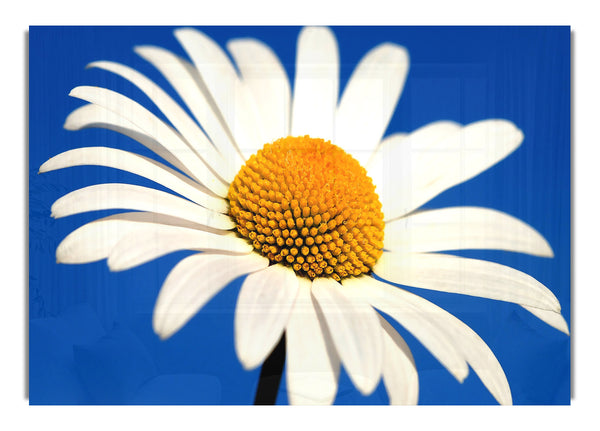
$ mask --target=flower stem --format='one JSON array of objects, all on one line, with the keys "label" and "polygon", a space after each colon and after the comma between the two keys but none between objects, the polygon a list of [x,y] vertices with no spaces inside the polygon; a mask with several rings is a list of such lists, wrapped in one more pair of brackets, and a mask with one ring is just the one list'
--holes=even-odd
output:
[{"label": "flower stem", "polygon": [[259,380],[255,396],[254,405],[273,405],[275,404],[283,370],[286,355],[285,348],[285,331],[281,337],[277,345],[265,361],[262,366]]}]

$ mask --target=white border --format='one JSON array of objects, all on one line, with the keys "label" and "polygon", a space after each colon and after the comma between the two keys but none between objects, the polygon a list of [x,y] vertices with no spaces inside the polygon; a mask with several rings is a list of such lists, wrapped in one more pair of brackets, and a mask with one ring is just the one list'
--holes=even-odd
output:
[{"label": "white border", "polygon": [[[586,8],[576,1],[544,3],[521,0],[504,0],[496,3],[476,1],[420,1],[406,4],[396,1],[371,0],[358,3],[360,7],[326,3],[322,0],[307,0],[289,4],[274,0],[196,2],[175,0],[166,2],[111,0],[87,3],[81,0],[13,1],[9,10],[5,6],[2,18],[2,76],[0,88],[3,130],[9,130],[2,137],[2,209],[1,238],[4,252],[2,257],[3,281],[1,286],[0,315],[3,341],[0,391],[3,423],[14,429],[87,430],[104,429],[212,429],[244,428],[302,430],[312,427],[323,428],[324,422],[336,429],[376,427],[402,429],[415,426],[421,429],[503,429],[512,425],[522,429],[578,429],[597,408],[599,379],[597,357],[594,350],[598,340],[595,304],[599,303],[599,283],[594,273],[599,264],[595,246],[600,238],[597,213],[599,141],[593,128],[598,122],[598,41],[597,15],[591,6]],[[223,24],[232,25],[263,24],[271,25],[314,24],[367,25],[571,25],[573,33],[573,83],[574,213],[574,287],[572,332],[574,341],[575,397],[570,407],[429,407],[407,408],[372,407],[332,408],[327,409],[226,407],[30,407],[24,397],[25,347],[24,341],[25,321],[26,243],[26,168],[26,32],[29,25],[143,25]]]}]

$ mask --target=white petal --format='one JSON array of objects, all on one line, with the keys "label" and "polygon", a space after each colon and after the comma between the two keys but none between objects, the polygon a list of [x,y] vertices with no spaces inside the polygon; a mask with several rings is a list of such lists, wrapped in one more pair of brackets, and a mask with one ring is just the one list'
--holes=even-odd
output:
[{"label": "white petal", "polygon": [[68,167],[87,165],[96,165],[110,167],[130,172],[144,177],[164,186],[202,206],[225,214],[229,209],[227,203],[224,199],[212,196],[198,189],[197,184],[188,178],[174,170],[151,159],[132,153],[117,149],[105,147],[87,147],[67,151],[56,156],[45,162],[40,168],[40,173]]},{"label": "white petal", "polygon": [[106,61],[98,61],[89,64],[88,67],[95,67],[103,69],[119,75],[128,80],[135,85],[150,98],[153,103],[157,106],[183,137],[187,143],[205,163],[213,169],[221,178],[230,183],[235,176],[236,172],[232,172],[225,163],[222,157],[212,145],[204,133],[179,105],[163,90],[157,85],[145,76],[133,69],[124,65],[118,63]]},{"label": "white petal", "polygon": [[388,222],[385,227],[384,248],[391,251],[414,252],[424,252],[467,249],[494,249],[525,253],[540,256],[553,257],[552,250],[543,236],[527,224],[512,216],[492,209],[471,207],[453,207],[419,212],[403,218]]},{"label": "white petal", "polygon": [[202,253],[188,257],[175,266],[168,276],[160,291],[153,313],[153,329],[163,339],[168,338],[182,327],[217,293],[230,282],[238,277],[267,267],[269,263],[267,259],[255,253],[243,256],[232,256]]},{"label": "white petal", "polygon": [[[379,195],[379,200],[383,203],[382,191],[384,190],[390,191],[391,187],[386,188],[384,184],[388,182],[391,178],[388,173],[389,169],[390,161],[387,157],[390,157],[389,150],[387,150],[392,142],[400,141],[408,136],[408,134],[396,133],[382,140],[372,153],[367,163],[363,165],[367,171],[367,175],[371,178],[376,188],[375,192]],[[401,163],[402,160],[400,156],[395,162],[396,164]],[[393,148],[403,147],[394,145]]]},{"label": "white petal", "polygon": [[206,132],[214,145],[225,158],[225,163],[231,164],[229,168],[237,172],[243,163],[241,153],[235,144],[233,139],[228,133],[223,119],[218,113],[218,109],[212,100],[197,71],[192,64],[176,55],[162,48],[150,46],[140,46],[135,48],[135,52],[154,66],[162,73],[188,107],[198,122]]},{"label": "white petal", "polygon": [[51,206],[52,217],[59,218],[84,212],[111,209],[124,209],[153,212],[173,216],[218,229],[228,230],[235,227],[235,223],[226,215],[213,211],[171,194],[150,188],[135,185],[114,183],[95,185],[76,190],[60,198]]},{"label": "white petal", "polygon": [[380,141],[385,132],[401,94],[409,67],[409,57],[407,51],[402,47],[389,43],[385,43],[374,48],[363,57],[353,73],[342,95],[335,119],[335,144],[351,153],[363,166]]},{"label": "white petal", "polygon": [[365,167],[369,176],[377,187],[376,191],[381,202],[386,220],[393,218],[390,214],[394,214],[408,202],[412,196],[412,188],[417,174],[413,168],[414,161],[423,154],[432,152],[435,144],[461,129],[460,124],[449,121],[438,121],[424,126],[409,134],[396,133],[385,138],[374,151]]},{"label": "white petal", "polygon": [[240,71],[243,85],[246,86],[257,102],[257,106],[264,134],[261,138],[262,143],[271,142],[279,138],[288,136],[290,132],[290,105],[291,93],[289,80],[283,67],[274,52],[266,44],[254,39],[236,39],[228,42],[227,47],[235,61],[237,66]]},{"label": "white petal", "polygon": [[296,136],[309,135],[314,138],[321,138],[325,140],[331,140],[334,136],[335,109],[337,104],[339,87],[339,57],[337,43],[334,35],[329,28],[307,27],[302,29],[298,38],[292,114],[291,135]]},{"label": "white petal", "polygon": [[384,252],[373,269],[374,273],[391,282],[408,286],[481,297],[517,303],[521,305],[528,305],[549,310],[560,311],[560,304],[550,290],[532,277],[508,266],[486,261],[441,254],[409,253],[400,253]]},{"label": "white petal", "polygon": [[311,282],[305,278],[298,278],[299,282],[298,294],[286,328],[286,373],[288,398],[291,405],[330,405],[336,396],[340,362],[322,314],[317,308],[310,294]]},{"label": "white petal", "polygon": [[383,373],[383,378],[390,400],[390,405],[416,405],[418,402],[419,386],[418,375],[414,360],[409,348],[404,340],[382,316],[379,316],[380,322],[383,329],[384,350]]},{"label": "white petal", "polygon": [[113,247],[126,235],[153,223],[166,225],[187,227],[199,230],[203,229],[208,231],[219,232],[204,226],[180,219],[154,213],[139,212],[122,213],[109,216],[86,224],[72,232],[58,245],[56,253],[57,262],[71,264],[92,262],[107,258]]},{"label": "white petal", "polygon": [[373,307],[387,314],[403,326],[417,338],[460,383],[468,376],[468,365],[460,353],[446,335],[444,328],[438,324],[438,316],[440,312],[438,308],[426,301],[422,303],[411,301],[411,297],[405,298],[405,293],[401,290],[367,276],[357,278],[348,278],[342,281],[345,290],[358,292],[366,298]]},{"label": "white petal", "polygon": [[252,369],[260,365],[277,344],[287,324],[298,290],[299,285],[296,275],[292,269],[279,264],[275,264],[264,270],[250,275],[245,280],[240,291],[237,302],[234,321],[235,339],[235,348],[239,359],[245,369]]},{"label": "white petal", "polygon": [[239,148],[243,154],[249,151],[253,151],[264,143],[260,141],[261,132],[258,128],[256,106],[248,92],[237,75],[235,69],[225,53],[214,41],[201,32],[194,29],[186,28],[174,31],[176,37],[192,60],[213,101]]},{"label": "white petal", "polygon": [[561,314],[553,311],[527,306],[522,306],[527,310],[544,322],[556,329],[568,335],[570,334],[567,322]]},{"label": "white petal", "polygon": [[232,234],[218,234],[184,227],[149,224],[123,236],[111,250],[108,257],[108,266],[113,271],[119,271],[126,270],[179,250],[211,251],[224,254],[247,254],[253,251],[252,245]]},{"label": "white petal", "polygon": [[[385,153],[383,169],[385,182],[378,184],[378,190],[386,221],[402,216],[412,211],[447,189],[470,179],[499,162],[515,150],[523,140],[523,133],[510,121],[493,119],[476,122],[460,128],[454,123],[448,122],[433,123],[418,130],[407,137],[399,139],[390,139],[387,144],[382,144],[379,150]],[[375,165],[368,170],[377,169]]]},{"label": "white petal", "polygon": [[338,354],[353,383],[362,394],[368,395],[376,388],[381,376],[383,353],[382,331],[377,314],[360,296],[347,295],[345,290],[338,282],[328,278],[317,278],[313,281],[312,292],[325,318]]},{"label": "white petal", "polygon": [[512,405],[512,398],[510,388],[505,374],[499,362],[491,350],[483,340],[469,327],[461,321],[448,313],[448,318],[446,323],[448,324],[447,331],[464,355],[466,360],[495,399],[502,405]]},{"label": "white petal", "polygon": [[[67,118],[63,127],[68,130],[79,130],[92,127],[102,128],[114,131],[137,141],[189,176],[194,177],[191,173],[174,155],[171,151],[131,122],[117,114],[98,105],[91,104],[87,104],[73,111]],[[172,133],[177,133],[173,129]]]},{"label": "white petal", "polygon": [[227,195],[228,187],[220,180],[215,175],[205,163],[185,142],[181,136],[145,108],[136,102],[118,93],[104,88],[81,86],[72,90],[70,96],[76,97],[101,106],[117,114],[126,118],[144,132],[160,143],[192,173],[193,177],[216,194],[223,197]]},{"label": "white petal", "polygon": [[[481,338],[470,328],[454,316],[423,298],[399,288],[395,288],[371,278],[364,286],[369,292],[374,301],[373,305],[394,318],[404,325],[402,321],[395,317],[406,309],[420,313],[424,319],[441,331],[445,342],[453,346],[463,360],[467,361],[478,375],[483,383],[500,404],[512,404],[510,389],[505,374],[493,353]],[[421,342],[425,341],[415,333]],[[408,326],[409,331],[414,332]]]}]

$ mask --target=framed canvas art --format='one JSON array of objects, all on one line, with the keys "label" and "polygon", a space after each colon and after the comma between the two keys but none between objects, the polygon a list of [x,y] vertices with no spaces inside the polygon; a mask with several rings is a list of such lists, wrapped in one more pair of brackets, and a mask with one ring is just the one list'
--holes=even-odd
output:
[{"label": "framed canvas art", "polygon": [[29,395],[31,404],[382,404],[466,405],[493,404],[570,404],[571,222],[570,27],[31,27],[29,34]]}]

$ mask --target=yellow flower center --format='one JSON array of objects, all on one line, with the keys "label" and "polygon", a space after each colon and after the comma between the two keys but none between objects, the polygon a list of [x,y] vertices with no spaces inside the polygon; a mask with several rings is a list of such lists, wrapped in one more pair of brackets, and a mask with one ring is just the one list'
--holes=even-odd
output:
[{"label": "yellow flower center", "polygon": [[281,263],[291,266],[297,274],[311,278],[328,276],[338,280],[350,276],[356,276],[369,272],[382,253],[384,231],[383,212],[372,181],[358,162],[343,150],[327,141],[306,136],[283,138],[265,146],[249,159],[236,176],[229,189],[230,215],[236,222],[239,234],[251,241],[255,249],[264,255],[273,263]]}]

